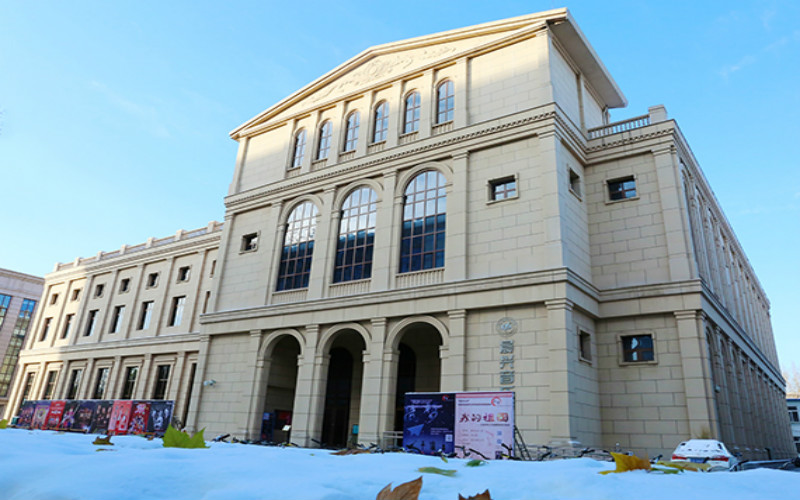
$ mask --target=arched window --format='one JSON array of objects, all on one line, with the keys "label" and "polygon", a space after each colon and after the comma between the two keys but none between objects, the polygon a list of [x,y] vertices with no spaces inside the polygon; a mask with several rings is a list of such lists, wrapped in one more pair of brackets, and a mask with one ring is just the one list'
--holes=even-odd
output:
[{"label": "arched window", "polygon": [[312,202],[303,202],[293,209],[287,221],[283,248],[281,256],[276,290],[280,291],[308,287],[314,244],[315,231],[316,227],[317,208]]},{"label": "arched window", "polygon": [[326,120],[320,125],[316,159],[319,160],[328,158],[332,133],[332,124],[330,120]]},{"label": "arched window", "polygon": [[409,183],[405,191],[399,272],[401,273],[444,267],[445,234],[446,224],[446,178],[436,170],[428,170],[417,175]]},{"label": "arched window", "polygon": [[305,154],[306,144],[306,133],[305,129],[301,129],[296,132],[294,139],[293,148],[292,160],[290,168],[297,168],[301,166]]},{"label": "arched window", "polygon": [[358,111],[354,111],[348,115],[346,122],[346,131],[344,147],[344,151],[347,152],[355,150],[357,145],[358,135],[360,120],[360,115]]},{"label": "arched window", "polygon": [[405,100],[405,107],[403,133],[405,134],[415,132],[419,130],[420,108],[420,94],[415,91],[408,94]]},{"label": "arched window", "polygon": [[372,268],[375,226],[377,207],[377,196],[374,190],[368,187],[363,187],[355,190],[345,199],[342,208],[333,279],[333,283],[370,278]]},{"label": "arched window", "polygon": [[454,83],[450,80],[446,80],[437,87],[437,104],[436,123],[439,124],[448,122],[453,120],[454,100]]},{"label": "arched window", "polygon": [[374,122],[373,143],[381,142],[386,140],[388,129],[388,123],[389,107],[388,103],[384,101],[379,104],[375,109],[374,116]]}]

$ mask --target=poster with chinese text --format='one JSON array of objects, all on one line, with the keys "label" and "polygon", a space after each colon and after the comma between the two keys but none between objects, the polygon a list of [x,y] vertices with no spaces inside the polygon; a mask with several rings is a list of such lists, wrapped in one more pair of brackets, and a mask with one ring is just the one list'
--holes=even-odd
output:
[{"label": "poster with chinese text", "polygon": [[406,393],[405,398],[403,424],[403,446],[428,455],[438,455],[442,453],[450,453],[454,451],[454,423],[455,395],[451,393]]},{"label": "poster with chinese text", "polygon": [[57,430],[61,421],[62,416],[64,412],[65,404],[66,402],[62,400],[56,400],[51,402],[46,420],[45,427],[43,428],[48,429]]},{"label": "poster with chinese text", "polygon": [[144,434],[147,430],[147,424],[149,416],[150,407],[150,403],[146,401],[134,401],[132,405],[132,410],[128,432],[130,434]]},{"label": "poster with chinese text", "polygon": [[455,444],[458,456],[463,457],[464,450],[472,450],[489,459],[499,459],[513,454],[514,436],[514,393],[509,391],[496,392],[456,393],[455,404]]},{"label": "poster with chinese text", "polygon": [[132,407],[132,401],[128,400],[116,400],[114,402],[108,424],[108,435],[123,435],[127,434]]}]

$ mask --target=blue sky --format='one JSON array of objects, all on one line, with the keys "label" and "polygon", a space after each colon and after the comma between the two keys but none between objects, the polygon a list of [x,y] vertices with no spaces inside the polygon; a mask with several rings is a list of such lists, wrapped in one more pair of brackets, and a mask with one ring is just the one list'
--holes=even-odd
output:
[{"label": "blue sky", "polygon": [[56,263],[173,234],[178,228],[193,229],[224,217],[223,200],[235,166],[236,144],[227,133],[284,97],[372,45],[564,6],[569,10],[629,100],[629,107],[611,112],[613,121],[644,114],[649,106],[663,103],[685,134],[772,303],[773,324],[782,365],[800,364],[800,335],[791,312],[800,304],[796,283],[800,282],[800,162],[794,148],[800,138],[800,3],[793,0],[672,2],[522,1],[286,2],[122,1],[9,1],[0,4],[0,204],[4,220],[0,251],[0,267],[43,276]]}]

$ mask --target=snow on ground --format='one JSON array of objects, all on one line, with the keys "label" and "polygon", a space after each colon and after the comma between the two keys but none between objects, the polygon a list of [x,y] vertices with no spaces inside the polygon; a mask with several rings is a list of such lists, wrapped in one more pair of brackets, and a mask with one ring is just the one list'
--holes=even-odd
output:
[{"label": "snow on ground", "polygon": [[[0,431],[0,500],[143,499],[195,500],[236,499],[307,499],[311,500],[372,499],[388,483],[398,484],[424,476],[420,500],[457,500],[459,493],[465,496],[475,495],[489,488],[493,500],[548,499],[569,499],[762,500],[795,498],[800,488],[800,473],[764,469],[740,472],[692,473],[669,475],[637,471],[600,476],[599,471],[613,469],[613,464],[585,458],[545,462],[493,461],[479,467],[466,467],[466,460],[452,459],[445,463],[439,458],[398,453],[333,456],[327,450],[267,447],[240,444],[210,443],[211,448],[190,450],[163,448],[160,439],[149,441],[141,437],[119,436],[111,438],[114,446],[94,446],[92,435],[6,429]],[[427,466],[458,470],[455,477],[419,473],[416,469]],[[97,451],[98,447],[114,451]]]}]

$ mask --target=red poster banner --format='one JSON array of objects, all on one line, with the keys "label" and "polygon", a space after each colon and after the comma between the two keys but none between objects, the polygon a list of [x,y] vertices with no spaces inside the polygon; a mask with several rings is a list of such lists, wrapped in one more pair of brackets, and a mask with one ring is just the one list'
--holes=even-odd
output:
[{"label": "red poster banner", "polygon": [[64,410],[66,402],[62,400],[52,401],[49,407],[49,411],[47,415],[44,428],[54,430],[58,429]]},{"label": "red poster banner", "polygon": [[122,401],[115,401],[113,405],[108,425],[108,429],[107,433],[110,435],[124,435],[128,433],[128,429],[132,408],[132,401],[126,400]]},{"label": "red poster banner", "polygon": [[134,401],[132,408],[132,412],[129,429],[129,434],[144,434],[147,430],[147,424],[151,405],[149,402],[141,401]]}]

